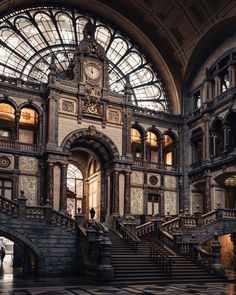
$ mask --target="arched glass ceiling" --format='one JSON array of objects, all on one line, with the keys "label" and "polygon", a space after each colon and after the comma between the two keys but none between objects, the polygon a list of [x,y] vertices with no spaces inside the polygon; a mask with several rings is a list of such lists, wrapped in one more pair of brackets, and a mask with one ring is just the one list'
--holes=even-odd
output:
[{"label": "arched glass ceiling", "polygon": [[[53,53],[56,55],[57,72],[59,73],[66,70],[78,44],[83,38],[83,29],[88,20],[88,16],[77,11],[70,9],[43,7],[24,9],[12,13],[0,20],[0,74],[16,77],[27,80],[46,83],[50,60]],[[162,111],[169,111],[169,106],[167,96],[159,76],[152,68],[150,64],[136,46],[117,30],[99,20],[94,18],[90,18],[96,26],[95,38],[105,49],[109,62],[109,81],[111,90],[123,93],[125,84],[125,76],[129,75],[130,81],[133,91],[133,103],[139,106]]]}]

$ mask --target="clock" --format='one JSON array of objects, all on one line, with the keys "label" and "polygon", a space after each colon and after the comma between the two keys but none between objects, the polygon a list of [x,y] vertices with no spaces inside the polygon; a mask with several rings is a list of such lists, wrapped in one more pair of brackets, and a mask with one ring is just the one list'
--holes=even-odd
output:
[{"label": "clock", "polygon": [[92,63],[87,63],[89,64],[86,64],[84,69],[86,77],[90,79],[91,80],[98,80],[100,77],[101,73],[101,69],[96,65]]}]

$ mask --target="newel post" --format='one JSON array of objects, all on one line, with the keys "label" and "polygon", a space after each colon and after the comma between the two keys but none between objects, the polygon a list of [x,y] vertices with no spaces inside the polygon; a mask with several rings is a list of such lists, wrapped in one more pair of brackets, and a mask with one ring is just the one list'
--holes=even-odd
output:
[{"label": "newel post", "polygon": [[212,261],[212,265],[211,265],[213,272],[221,276],[225,275],[224,274],[224,270],[221,263],[220,258],[220,252],[221,246],[218,240],[218,236],[216,232],[214,236],[214,241],[211,245],[212,253],[213,254]]},{"label": "newel post", "polygon": [[26,203],[27,199],[24,194],[24,191],[20,191],[20,195],[17,200],[19,207],[18,206],[19,210],[18,212],[19,216],[20,217],[25,217],[26,215]]},{"label": "newel post", "polygon": [[51,205],[49,200],[47,198],[44,211],[44,217],[46,222],[50,223],[52,218],[52,205]]},{"label": "newel post", "polygon": [[111,252],[112,244],[110,240],[107,235],[108,235],[108,229],[105,229],[104,232],[103,237],[100,243],[99,263],[98,267],[97,268],[96,279],[100,281],[104,281],[108,282],[113,280],[113,274],[114,276],[113,268],[111,264]]}]

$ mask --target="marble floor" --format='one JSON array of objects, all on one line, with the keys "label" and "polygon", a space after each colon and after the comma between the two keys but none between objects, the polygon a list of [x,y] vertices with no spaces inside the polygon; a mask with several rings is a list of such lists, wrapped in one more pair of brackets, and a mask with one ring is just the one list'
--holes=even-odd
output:
[{"label": "marble floor", "polygon": [[236,281],[211,283],[197,284],[180,284],[158,285],[126,285],[117,287],[110,285],[103,285],[89,284],[83,279],[78,280],[78,278],[55,278],[27,279],[13,274],[11,258],[7,256],[2,266],[0,266],[0,295],[96,295],[107,295],[111,294],[120,295],[130,295],[134,294],[147,295],[184,295],[188,294],[199,295],[236,295]]}]

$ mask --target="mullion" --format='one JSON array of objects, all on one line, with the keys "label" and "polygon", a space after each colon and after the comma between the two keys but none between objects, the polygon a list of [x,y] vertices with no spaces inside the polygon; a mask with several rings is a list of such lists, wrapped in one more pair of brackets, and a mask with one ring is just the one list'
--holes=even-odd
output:
[{"label": "mullion", "polygon": [[[66,52],[65,45],[62,38],[60,34],[60,32],[58,28],[57,22],[54,15],[53,14],[52,10],[51,9],[50,7],[49,11],[51,15],[52,19],[52,22],[54,25],[58,34],[59,38],[61,42],[61,44],[64,48],[65,54]],[[59,60],[60,65],[61,64],[61,68],[64,69],[64,68],[61,63],[60,62]],[[69,62],[69,59],[68,60]]]}]

